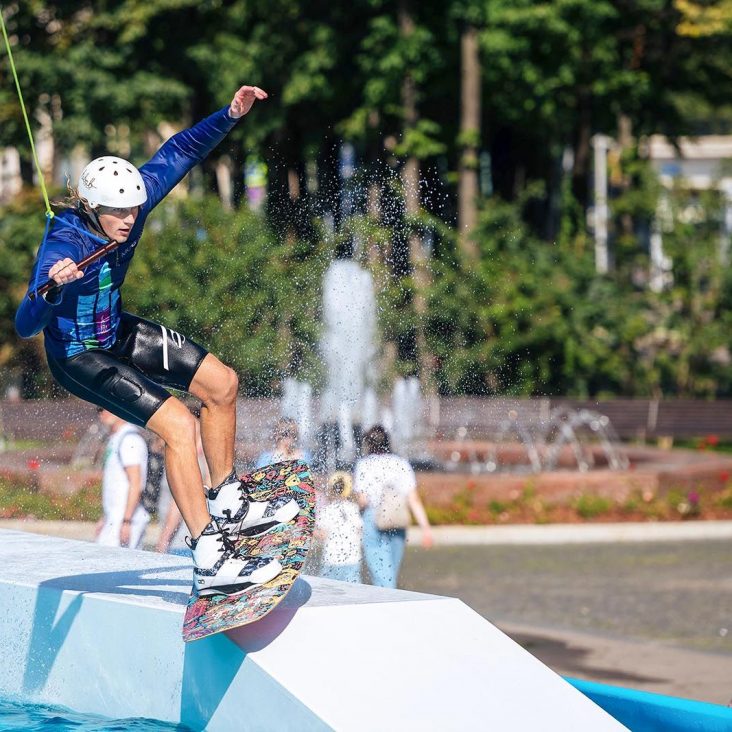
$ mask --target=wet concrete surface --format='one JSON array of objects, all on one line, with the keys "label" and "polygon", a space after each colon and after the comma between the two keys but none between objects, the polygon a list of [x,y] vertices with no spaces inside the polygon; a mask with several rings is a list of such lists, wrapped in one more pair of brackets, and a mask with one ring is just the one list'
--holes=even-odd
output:
[{"label": "wet concrete surface", "polygon": [[459,597],[560,674],[728,705],[732,697],[732,554],[728,541],[689,541],[673,543],[536,546],[493,546],[408,548],[399,583],[405,589]]}]

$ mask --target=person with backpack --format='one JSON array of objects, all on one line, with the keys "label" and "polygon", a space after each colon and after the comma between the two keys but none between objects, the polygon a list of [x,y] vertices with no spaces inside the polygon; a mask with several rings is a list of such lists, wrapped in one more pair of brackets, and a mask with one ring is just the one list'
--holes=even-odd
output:
[{"label": "person with backpack", "polygon": [[407,460],[391,452],[389,436],[382,425],[375,425],[365,433],[363,440],[364,457],[357,461],[354,471],[354,493],[363,512],[363,529],[364,555],[373,583],[380,586],[396,588],[400,566],[404,555],[406,539],[406,530],[413,516],[422,530],[422,545],[429,549],[433,543],[431,528],[423,505],[418,495],[415,472]]}]

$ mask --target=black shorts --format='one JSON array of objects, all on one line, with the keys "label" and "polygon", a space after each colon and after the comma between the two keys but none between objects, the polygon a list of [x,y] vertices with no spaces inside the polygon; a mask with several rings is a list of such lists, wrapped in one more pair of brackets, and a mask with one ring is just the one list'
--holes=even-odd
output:
[{"label": "black shorts", "polygon": [[104,408],[130,423],[144,427],[160,406],[171,396],[164,386],[187,392],[199,366],[207,354],[206,350],[184,336],[163,326],[123,312],[116,340],[111,349],[90,349],[66,359],[57,359],[47,353],[48,365],[55,379],[68,391],[84,400]]}]

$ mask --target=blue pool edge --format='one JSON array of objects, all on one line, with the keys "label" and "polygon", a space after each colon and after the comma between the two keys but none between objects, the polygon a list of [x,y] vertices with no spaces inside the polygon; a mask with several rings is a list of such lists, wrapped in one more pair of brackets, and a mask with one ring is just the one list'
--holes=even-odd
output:
[{"label": "blue pool edge", "polygon": [[732,732],[732,708],[712,703],[693,700],[578,679],[564,676],[564,679],[617,720],[635,732],[649,732],[659,730],[666,732]]}]

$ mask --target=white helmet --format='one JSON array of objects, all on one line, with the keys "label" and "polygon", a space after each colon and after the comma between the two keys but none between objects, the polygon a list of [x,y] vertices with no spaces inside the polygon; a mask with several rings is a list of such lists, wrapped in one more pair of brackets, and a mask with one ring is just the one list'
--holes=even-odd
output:
[{"label": "white helmet", "polygon": [[125,160],[114,156],[104,156],[95,159],[86,166],[80,176],[78,186],[78,195],[90,208],[94,209],[101,205],[118,208],[127,208],[141,205],[148,199],[143,179],[139,171],[132,164]]}]

